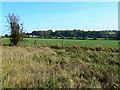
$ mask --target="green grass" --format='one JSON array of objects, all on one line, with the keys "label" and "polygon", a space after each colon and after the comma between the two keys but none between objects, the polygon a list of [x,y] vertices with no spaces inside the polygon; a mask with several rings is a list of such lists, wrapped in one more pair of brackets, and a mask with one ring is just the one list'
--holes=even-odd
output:
[{"label": "green grass", "polygon": [[[64,41],[64,45],[65,47],[68,46],[75,46],[73,45],[80,46],[84,46],[84,45],[89,47],[93,47],[100,46],[105,47],[118,48],[118,40],[71,40],[65,39],[63,42],[63,39],[47,39],[33,38],[25,38],[24,41],[20,41],[19,44],[22,45],[34,45],[35,39],[36,41],[35,45],[52,46],[51,45],[61,44],[61,46]],[[10,42],[8,38],[3,38],[3,44],[9,44]]]}]

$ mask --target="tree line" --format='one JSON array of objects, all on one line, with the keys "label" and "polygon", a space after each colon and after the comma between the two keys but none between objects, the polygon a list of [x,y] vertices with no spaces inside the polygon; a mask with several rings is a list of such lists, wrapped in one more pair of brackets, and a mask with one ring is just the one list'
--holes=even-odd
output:
[{"label": "tree line", "polygon": [[72,39],[70,38],[83,39],[89,39],[87,38],[95,39],[99,38],[110,39],[118,39],[116,40],[120,39],[119,34],[120,36],[120,31],[114,30],[108,30],[94,31],[89,31],[79,30],[73,29],[75,30],[58,30],[54,31],[50,30],[44,31],[43,30],[37,31],[32,31],[32,33],[26,33],[26,36],[29,37],[30,35],[36,37],[52,38],[57,38],[62,37],[60,38],[65,38]]}]

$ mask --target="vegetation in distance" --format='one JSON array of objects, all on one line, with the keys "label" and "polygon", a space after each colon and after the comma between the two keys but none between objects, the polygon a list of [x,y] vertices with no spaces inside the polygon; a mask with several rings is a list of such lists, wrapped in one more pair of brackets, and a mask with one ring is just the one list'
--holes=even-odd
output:
[{"label": "vegetation in distance", "polygon": [[55,30],[57,31],[47,30],[46,31],[42,30],[32,31],[32,33],[24,33],[25,35],[25,37],[37,37],[52,38],[60,38],[58,37],[69,39],[77,39],[81,40],[94,39],[92,40],[102,39],[105,40],[103,39],[107,40],[106,39],[114,40],[112,39],[117,40],[119,40],[120,38],[120,31],[116,30],[104,30],[98,31],[94,30],[96,31],[92,30],[94,31],[90,30],[90,31],[83,30],[77,29],[79,30],[75,29],[73,30]]}]

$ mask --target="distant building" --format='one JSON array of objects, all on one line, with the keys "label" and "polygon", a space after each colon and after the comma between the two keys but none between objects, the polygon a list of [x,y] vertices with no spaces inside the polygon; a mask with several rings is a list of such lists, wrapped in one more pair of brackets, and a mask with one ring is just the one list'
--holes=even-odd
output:
[{"label": "distant building", "polygon": [[38,37],[36,35],[32,35],[32,33],[26,33],[26,37]]},{"label": "distant building", "polygon": [[113,35],[117,33],[115,32],[109,32],[109,34],[113,34]]}]

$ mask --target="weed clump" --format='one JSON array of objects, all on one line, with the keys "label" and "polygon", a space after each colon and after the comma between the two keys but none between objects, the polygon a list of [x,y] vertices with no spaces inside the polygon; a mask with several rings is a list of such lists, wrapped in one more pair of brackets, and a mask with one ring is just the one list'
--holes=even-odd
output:
[{"label": "weed clump", "polygon": [[102,47],[95,47],[95,50],[98,51],[103,51],[105,49]]},{"label": "weed clump", "polygon": [[60,44],[55,44],[57,45],[52,45],[49,47],[56,49],[63,49],[63,46]]}]

